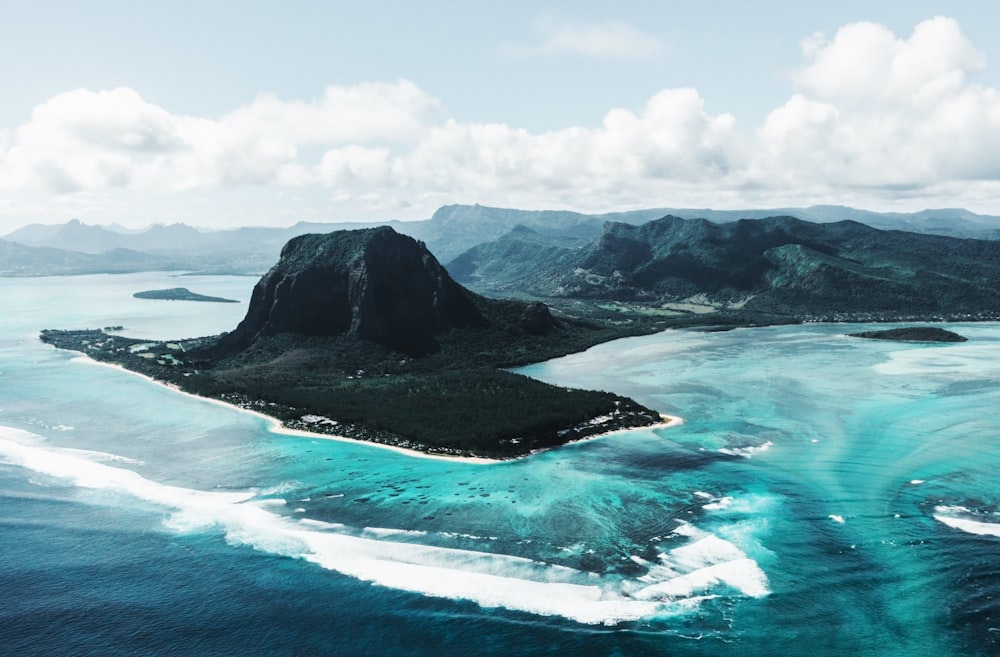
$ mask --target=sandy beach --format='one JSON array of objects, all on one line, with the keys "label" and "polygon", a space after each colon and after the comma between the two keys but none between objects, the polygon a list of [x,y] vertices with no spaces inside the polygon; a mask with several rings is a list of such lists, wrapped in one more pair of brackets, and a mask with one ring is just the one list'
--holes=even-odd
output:
[{"label": "sandy beach", "polygon": [[[641,427],[625,428],[608,431],[565,443],[566,444],[576,444],[605,438],[610,436],[634,431],[645,430],[652,430],[669,428],[678,426],[684,423],[684,419],[679,416],[674,416],[660,413],[660,416],[663,422]],[[538,450],[542,452],[548,450]]]}]

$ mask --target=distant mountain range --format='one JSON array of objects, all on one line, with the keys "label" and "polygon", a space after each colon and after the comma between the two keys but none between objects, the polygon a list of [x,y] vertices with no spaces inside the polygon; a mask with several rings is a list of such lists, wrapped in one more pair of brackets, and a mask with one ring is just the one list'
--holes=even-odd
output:
[{"label": "distant mountain range", "polygon": [[[716,223],[731,223],[743,218],[757,219],[775,216],[792,216],[807,221],[822,223],[851,220],[881,229],[983,239],[1000,239],[1000,217],[980,215],[961,209],[926,210],[918,213],[877,213],[839,206],[724,211],[658,208],[606,214],[587,214],[568,211],[533,211],[462,205],[440,207],[428,221],[356,223],[301,223],[285,228],[250,227],[218,231],[203,231],[183,224],[157,225],[142,231],[129,231],[117,226],[88,225],[76,220],[61,224],[31,224],[4,236],[0,243],[0,272],[1,276],[93,273],[173,269],[223,273],[261,274],[277,261],[282,247],[288,240],[299,235],[387,225],[424,243],[443,262],[450,262],[469,249],[501,238],[519,226],[531,229],[543,238],[553,238],[563,245],[583,246],[600,235],[606,222],[640,225],[669,215],[687,219],[704,219]],[[43,247],[63,252],[21,250],[10,243],[25,247]],[[108,254],[120,248],[132,252],[130,256]],[[80,259],[80,252],[91,257]]]},{"label": "distant mountain range", "polygon": [[784,216],[721,223],[669,216],[637,226],[615,222],[606,223],[597,237],[582,246],[522,226],[491,242],[479,245],[457,257],[447,266],[456,280],[479,292],[501,296],[603,300],[633,303],[652,308],[735,310],[782,314],[799,319],[869,313],[873,319],[919,316],[994,318],[1000,313],[1000,241],[965,239],[900,231],[884,231],[853,221],[819,224]]},{"label": "distant mountain range", "polygon": [[74,275],[100,273],[127,273],[140,271],[186,270],[191,263],[186,260],[140,252],[129,249],[116,248],[96,254],[46,247],[26,246],[12,241],[0,240],[0,276],[5,277],[52,275]]}]

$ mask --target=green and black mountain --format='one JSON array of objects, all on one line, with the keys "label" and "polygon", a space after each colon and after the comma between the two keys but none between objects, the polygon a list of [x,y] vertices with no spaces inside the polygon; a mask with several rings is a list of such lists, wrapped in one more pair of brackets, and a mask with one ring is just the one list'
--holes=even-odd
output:
[{"label": "green and black mountain", "polygon": [[513,230],[497,239],[477,246],[463,253],[448,264],[448,271],[458,280],[474,289],[481,289],[495,295],[509,296],[527,292],[542,296],[554,296],[554,286],[546,283],[546,276],[553,280],[569,267],[577,251],[591,242],[575,237],[546,235],[526,226],[516,226]]},{"label": "green and black mountain", "polygon": [[604,326],[554,317],[543,303],[492,299],[474,294],[455,282],[423,244],[386,227],[295,237],[283,248],[280,260],[255,286],[245,319],[231,333],[209,338],[170,341],[135,350],[136,341],[98,331],[46,331],[41,339],[61,347],[79,350],[97,359],[112,361],[198,394],[222,399],[271,414],[290,426],[442,453],[514,456],[610,430],[659,422],[659,414],[626,398],[602,392],[572,390],[545,384],[501,369],[566,354],[623,334]]},{"label": "green and black mountain", "polygon": [[[291,239],[282,251],[280,261],[256,284],[247,315],[234,332],[224,338],[220,346],[223,351],[244,349],[260,339],[283,333],[328,337],[346,335],[366,340],[397,352],[410,355],[426,355],[439,349],[436,336],[447,331],[470,328],[488,329],[489,323],[469,292],[457,284],[425,247],[387,227],[354,231],[343,231],[326,235],[305,235]],[[552,329],[551,323],[542,330]]]},{"label": "green and black mountain", "polygon": [[524,230],[514,231],[496,241],[473,248],[449,264],[458,281],[486,294],[526,294],[534,297],[609,300],[656,306],[696,298],[725,307],[805,318],[864,313],[883,313],[887,319],[897,316],[995,316],[1000,310],[1000,242],[880,230],[850,220],[820,225],[785,216],[718,224],[701,219],[687,220],[670,216],[638,226],[608,222],[599,236],[584,247],[562,246]]}]

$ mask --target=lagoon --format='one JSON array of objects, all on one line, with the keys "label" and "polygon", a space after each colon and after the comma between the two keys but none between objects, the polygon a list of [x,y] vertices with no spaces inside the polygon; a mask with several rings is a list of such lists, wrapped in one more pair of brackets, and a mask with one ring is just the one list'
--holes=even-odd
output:
[{"label": "lagoon", "polygon": [[[39,343],[40,329],[124,326],[124,335],[152,339],[193,337],[229,330],[242,318],[255,278],[155,274],[0,280],[0,588],[0,638],[13,654],[293,655],[322,654],[837,655],[994,655],[1000,622],[1000,516],[997,509],[1000,421],[990,412],[1000,401],[1000,324],[947,325],[970,341],[941,345],[864,341],[845,336],[875,325],[801,325],[709,333],[678,331],[621,340],[518,371],[552,383],[609,390],[685,420],[679,427],[621,433],[504,463],[481,464],[422,459],[363,444],[281,434],[264,419],[201,400]],[[136,291],[181,285],[242,304],[152,304],[130,297]]]}]

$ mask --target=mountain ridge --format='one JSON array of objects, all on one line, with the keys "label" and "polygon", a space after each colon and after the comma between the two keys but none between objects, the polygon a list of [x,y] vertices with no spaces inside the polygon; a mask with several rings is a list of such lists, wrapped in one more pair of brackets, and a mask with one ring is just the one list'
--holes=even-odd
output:
[{"label": "mountain ridge", "polygon": [[669,215],[687,219],[703,218],[716,223],[730,223],[742,219],[786,215],[813,222],[828,223],[844,219],[857,220],[877,228],[986,239],[1000,239],[1000,217],[976,214],[962,209],[925,210],[913,213],[880,213],[840,206],[813,206],[802,208],[727,210],[658,208],[605,213],[587,213],[559,210],[523,210],[474,205],[449,205],[440,207],[429,219],[416,221],[342,222],[301,222],[284,228],[248,227],[207,232],[182,224],[158,224],[144,230],[128,231],[73,220],[64,224],[30,224],[1,237],[6,240],[29,246],[44,246],[97,254],[115,248],[126,248],[181,260],[197,270],[261,274],[277,259],[284,244],[296,235],[388,225],[425,243],[442,262],[450,262],[469,249],[498,239],[520,224],[543,235],[577,241],[582,245],[598,236],[604,223],[608,221],[638,225]]},{"label": "mountain ridge", "polygon": [[600,236],[582,248],[563,248],[550,244],[543,262],[531,261],[525,269],[503,255],[534,247],[525,232],[512,232],[492,243],[475,247],[450,263],[458,281],[486,294],[517,294],[545,299],[585,299],[635,303],[659,307],[697,296],[710,300],[718,309],[737,305],[743,309],[782,314],[799,319],[836,316],[841,313],[875,312],[903,316],[909,313],[995,316],[1000,309],[1000,242],[881,230],[850,220],[818,225],[788,216],[720,223],[670,216],[638,226],[613,222],[605,223]]}]

